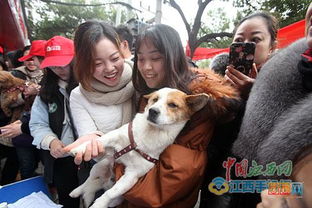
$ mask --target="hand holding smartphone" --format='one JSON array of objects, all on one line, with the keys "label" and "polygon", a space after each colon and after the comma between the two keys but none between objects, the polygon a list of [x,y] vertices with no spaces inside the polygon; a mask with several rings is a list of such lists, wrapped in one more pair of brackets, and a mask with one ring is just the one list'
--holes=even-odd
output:
[{"label": "hand holding smartphone", "polygon": [[241,72],[247,76],[252,68],[252,67],[254,60],[254,56],[256,44],[252,42],[242,43],[244,42],[235,42],[237,43],[232,43],[230,47],[229,64],[234,66],[235,69]]}]

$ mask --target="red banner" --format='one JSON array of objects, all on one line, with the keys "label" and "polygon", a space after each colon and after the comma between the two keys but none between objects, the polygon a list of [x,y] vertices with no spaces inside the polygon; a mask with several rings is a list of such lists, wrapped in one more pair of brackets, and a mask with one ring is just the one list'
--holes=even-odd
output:
[{"label": "red banner", "polygon": [[[293,42],[305,36],[305,20],[302,20],[282,28],[278,31],[277,37],[278,43],[278,48],[283,48],[287,46]],[[217,48],[197,48],[195,51],[194,55],[192,60],[196,60],[207,59],[211,58],[220,53],[227,52],[229,52],[229,48],[225,48],[221,49]],[[188,44],[186,47],[186,55],[190,57],[190,49]]]}]

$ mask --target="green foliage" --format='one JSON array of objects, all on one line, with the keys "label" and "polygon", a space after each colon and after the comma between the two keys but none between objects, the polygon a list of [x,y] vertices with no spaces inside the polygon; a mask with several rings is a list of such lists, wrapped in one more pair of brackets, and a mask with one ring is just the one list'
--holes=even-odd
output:
[{"label": "green foliage", "polygon": [[235,7],[241,8],[241,10],[243,14],[243,16],[245,16],[255,11],[260,11],[258,10],[267,11],[277,18],[279,22],[280,27],[283,27],[300,20],[304,19],[307,8],[311,2],[310,0],[254,0],[234,0],[233,4],[234,4]]},{"label": "green foliage", "polygon": [[[116,5],[90,6],[71,6],[52,3],[45,3],[41,1],[35,0],[27,0],[26,6],[29,11],[34,10],[37,12],[32,15],[28,15],[28,22],[30,33],[31,40],[40,39],[48,39],[56,35],[60,35],[65,36],[69,38],[73,37],[75,28],[84,21],[92,19],[97,19],[106,21],[110,22],[114,22],[116,15]],[[80,4],[86,4],[85,0],[64,0],[61,2]],[[123,9],[121,19],[124,23],[126,16],[125,11]],[[87,4],[96,4],[103,3],[96,0],[91,1]]]},{"label": "green foliage", "polygon": [[[208,11],[206,16],[209,18],[209,26],[203,26],[199,32],[200,37],[204,35],[204,34],[215,33],[223,32],[231,30],[230,29],[230,25],[232,28],[232,22],[229,18],[228,19],[226,14],[222,8],[216,8],[218,9],[210,10]],[[201,43],[200,47],[213,48],[227,48],[231,43],[232,42],[232,38],[226,37],[222,38],[215,38],[215,39],[208,42]]]},{"label": "green foliage", "polygon": [[197,66],[200,68],[209,68],[209,67],[211,60],[209,59],[202,59],[204,60],[200,60],[196,62]]}]

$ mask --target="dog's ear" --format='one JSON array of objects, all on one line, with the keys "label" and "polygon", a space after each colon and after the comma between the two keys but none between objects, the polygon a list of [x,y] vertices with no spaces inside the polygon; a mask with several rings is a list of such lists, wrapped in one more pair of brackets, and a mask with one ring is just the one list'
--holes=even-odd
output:
[{"label": "dog's ear", "polygon": [[144,98],[148,100],[152,95],[154,92],[150,93],[146,95],[143,95]]},{"label": "dog's ear", "polygon": [[196,112],[202,109],[208,102],[210,98],[207,94],[203,93],[199,93],[201,94],[189,95],[187,95],[186,98],[186,102],[190,109],[194,112]]}]

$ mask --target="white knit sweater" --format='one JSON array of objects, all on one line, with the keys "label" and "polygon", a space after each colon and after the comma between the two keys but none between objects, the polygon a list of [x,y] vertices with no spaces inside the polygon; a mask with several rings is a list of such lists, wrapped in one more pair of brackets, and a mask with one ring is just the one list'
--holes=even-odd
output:
[{"label": "white knit sweater", "polygon": [[71,92],[70,99],[70,106],[72,114],[76,129],[79,137],[92,133],[100,131],[100,132],[105,133],[120,127],[122,124],[122,104],[106,106],[92,103],[88,100],[86,98],[80,91],[79,87],[77,87]]}]

